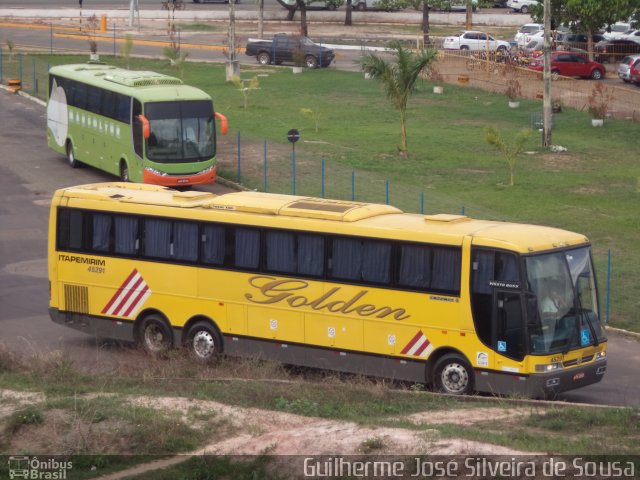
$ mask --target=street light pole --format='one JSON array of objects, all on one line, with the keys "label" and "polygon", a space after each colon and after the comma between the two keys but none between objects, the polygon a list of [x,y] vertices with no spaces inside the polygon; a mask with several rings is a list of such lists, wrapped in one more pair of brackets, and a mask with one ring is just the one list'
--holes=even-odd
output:
[{"label": "street light pole", "polygon": [[544,44],[543,48],[544,56],[543,83],[543,146],[547,148],[551,146],[552,138],[552,122],[551,87],[551,41],[550,0],[544,0]]}]

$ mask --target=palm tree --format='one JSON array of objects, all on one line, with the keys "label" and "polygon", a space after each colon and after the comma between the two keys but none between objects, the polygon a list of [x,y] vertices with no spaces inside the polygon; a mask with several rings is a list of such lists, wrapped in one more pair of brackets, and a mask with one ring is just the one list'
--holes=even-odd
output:
[{"label": "palm tree", "polygon": [[400,113],[401,141],[399,149],[401,156],[407,156],[406,114],[408,99],[416,89],[416,82],[420,76],[436,58],[437,51],[432,49],[422,50],[415,53],[403,47],[399,41],[389,43],[389,49],[393,51],[394,61],[390,62],[371,52],[366,53],[359,62],[363,72],[372,78],[380,80],[383,84],[387,96],[393,105]]}]

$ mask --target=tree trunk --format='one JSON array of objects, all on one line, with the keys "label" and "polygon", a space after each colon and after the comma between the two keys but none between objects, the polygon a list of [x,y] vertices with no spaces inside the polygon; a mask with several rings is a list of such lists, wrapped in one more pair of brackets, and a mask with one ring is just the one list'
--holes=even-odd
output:
[{"label": "tree trunk", "polygon": [[400,114],[401,137],[400,154],[401,156],[406,157],[408,154],[407,137],[405,120],[406,118],[406,112],[401,109]]},{"label": "tree trunk", "polygon": [[258,0],[259,8],[259,14],[258,31],[258,35],[260,39],[263,39],[264,33],[264,0]]},{"label": "tree trunk", "polygon": [[472,28],[472,4],[471,0],[466,0],[466,30],[471,30]]},{"label": "tree trunk", "polygon": [[423,41],[423,45],[426,49],[430,45],[429,30],[430,30],[429,19],[429,7],[428,0],[423,0],[422,7],[422,25]]},{"label": "tree trunk", "polygon": [[308,29],[306,17],[306,5],[305,0],[296,0],[296,4],[300,11],[300,34],[303,38],[308,36]]},{"label": "tree trunk", "polygon": [[351,26],[352,24],[352,11],[353,7],[352,4],[352,0],[347,0],[346,5],[346,10],[345,23],[343,23],[347,26]]}]

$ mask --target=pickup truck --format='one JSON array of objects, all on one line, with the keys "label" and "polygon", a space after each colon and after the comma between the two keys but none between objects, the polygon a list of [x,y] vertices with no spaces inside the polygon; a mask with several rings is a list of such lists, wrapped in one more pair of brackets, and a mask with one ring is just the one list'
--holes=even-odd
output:
[{"label": "pickup truck", "polygon": [[273,63],[279,65],[285,62],[290,62],[301,65],[305,65],[309,68],[328,67],[334,59],[335,55],[334,51],[330,49],[316,44],[307,37],[293,36],[285,34],[275,34],[272,40],[249,41],[246,46],[245,53],[249,56],[255,56],[258,62],[263,65],[268,65]]}]

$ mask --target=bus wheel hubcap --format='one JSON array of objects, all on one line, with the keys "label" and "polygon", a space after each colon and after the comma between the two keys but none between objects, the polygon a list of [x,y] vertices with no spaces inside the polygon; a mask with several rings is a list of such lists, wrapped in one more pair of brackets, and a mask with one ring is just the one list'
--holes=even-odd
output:
[{"label": "bus wheel hubcap", "polygon": [[150,350],[155,351],[161,351],[164,347],[164,337],[163,333],[159,327],[155,325],[149,325],[145,330],[145,342]]},{"label": "bus wheel hubcap", "polygon": [[444,367],[441,375],[443,387],[450,393],[461,393],[466,387],[469,380],[467,372],[465,368],[458,364],[449,364]]},{"label": "bus wheel hubcap", "polygon": [[193,349],[197,356],[203,358],[207,358],[211,356],[215,350],[215,346],[213,336],[209,332],[205,331],[198,331],[193,338]]}]

